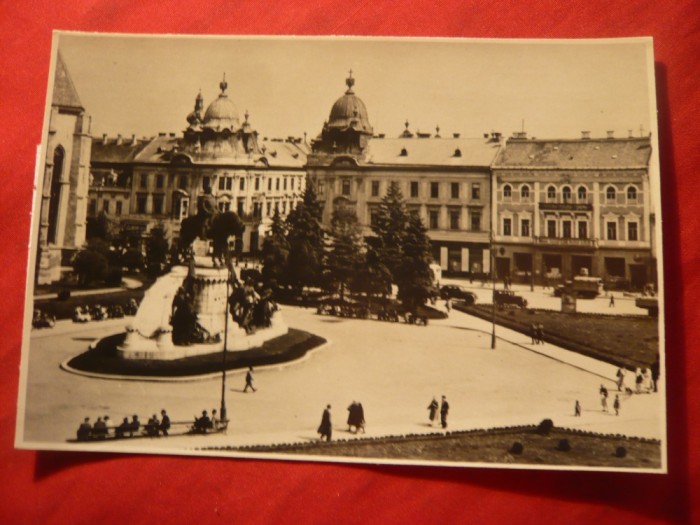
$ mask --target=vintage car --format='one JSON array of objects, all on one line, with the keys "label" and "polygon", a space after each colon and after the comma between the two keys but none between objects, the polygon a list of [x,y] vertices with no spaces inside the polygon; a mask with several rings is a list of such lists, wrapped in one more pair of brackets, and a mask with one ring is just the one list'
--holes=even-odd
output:
[{"label": "vintage car", "polygon": [[456,285],[445,285],[440,288],[440,297],[443,299],[451,298],[452,299],[462,300],[468,305],[473,305],[476,301],[477,295],[467,290],[460,286]]},{"label": "vintage car", "polygon": [[494,302],[499,308],[503,308],[512,306],[522,308],[527,308],[527,300],[520,296],[516,295],[513,291],[507,290],[494,290]]}]

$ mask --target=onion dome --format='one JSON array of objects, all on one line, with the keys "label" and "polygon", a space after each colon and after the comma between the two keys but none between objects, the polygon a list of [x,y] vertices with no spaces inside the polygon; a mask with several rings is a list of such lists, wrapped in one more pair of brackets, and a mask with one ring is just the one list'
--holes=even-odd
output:
[{"label": "onion dome", "polygon": [[351,70],[346,81],[348,88],[343,96],[338,99],[334,104],[331,110],[327,126],[331,129],[336,129],[340,130],[353,129],[360,132],[372,134],[372,128],[370,124],[366,107],[363,101],[354,94],[353,88],[355,80],[352,76]]},{"label": "onion dome", "polygon": [[227,129],[230,131],[235,131],[240,127],[240,123],[237,109],[226,93],[228,85],[224,77],[223,81],[219,84],[221,91],[217,99],[212,102],[208,107],[204,115],[203,124],[204,128],[208,128],[219,131]]}]

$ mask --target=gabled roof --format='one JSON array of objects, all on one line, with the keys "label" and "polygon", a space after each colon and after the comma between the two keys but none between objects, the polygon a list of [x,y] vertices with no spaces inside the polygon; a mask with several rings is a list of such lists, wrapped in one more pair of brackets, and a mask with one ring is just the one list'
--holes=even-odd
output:
[{"label": "gabled roof", "polygon": [[647,168],[651,154],[651,144],[649,136],[639,138],[605,139],[547,140],[509,139],[497,157],[493,165],[494,169],[505,168],[580,169],[598,169]]},{"label": "gabled roof", "polygon": [[500,148],[500,143],[480,138],[475,139],[469,138],[371,138],[369,142],[364,163],[371,165],[437,166],[472,167],[490,167]]},{"label": "gabled roof", "polygon": [[52,105],[55,106],[78,109],[84,109],[61,54],[59,50],[57,54],[57,60],[55,72],[54,84],[52,98]]}]

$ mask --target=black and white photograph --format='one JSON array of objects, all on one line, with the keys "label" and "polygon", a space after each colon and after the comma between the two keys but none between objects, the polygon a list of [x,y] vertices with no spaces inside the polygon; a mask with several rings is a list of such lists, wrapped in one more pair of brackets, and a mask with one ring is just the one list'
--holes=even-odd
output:
[{"label": "black and white photograph", "polygon": [[305,461],[666,473],[667,460],[665,374],[660,179],[653,41],[649,38],[589,40],[491,40],[432,38],[166,36],[55,32],[42,139],[38,147],[15,445],[26,449],[186,455]]}]

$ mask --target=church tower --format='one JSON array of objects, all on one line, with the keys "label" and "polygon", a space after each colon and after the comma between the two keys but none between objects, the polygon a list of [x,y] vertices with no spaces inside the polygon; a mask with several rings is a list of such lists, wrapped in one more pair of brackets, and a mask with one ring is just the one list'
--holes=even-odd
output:
[{"label": "church tower", "polygon": [[44,172],[38,190],[41,194],[36,280],[38,284],[47,284],[60,279],[60,266],[69,264],[72,256],[85,242],[91,144],[90,131],[90,120],[79,98],[60,51],[57,56],[52,103],[50,112],[48,136],[46,142]]}]

